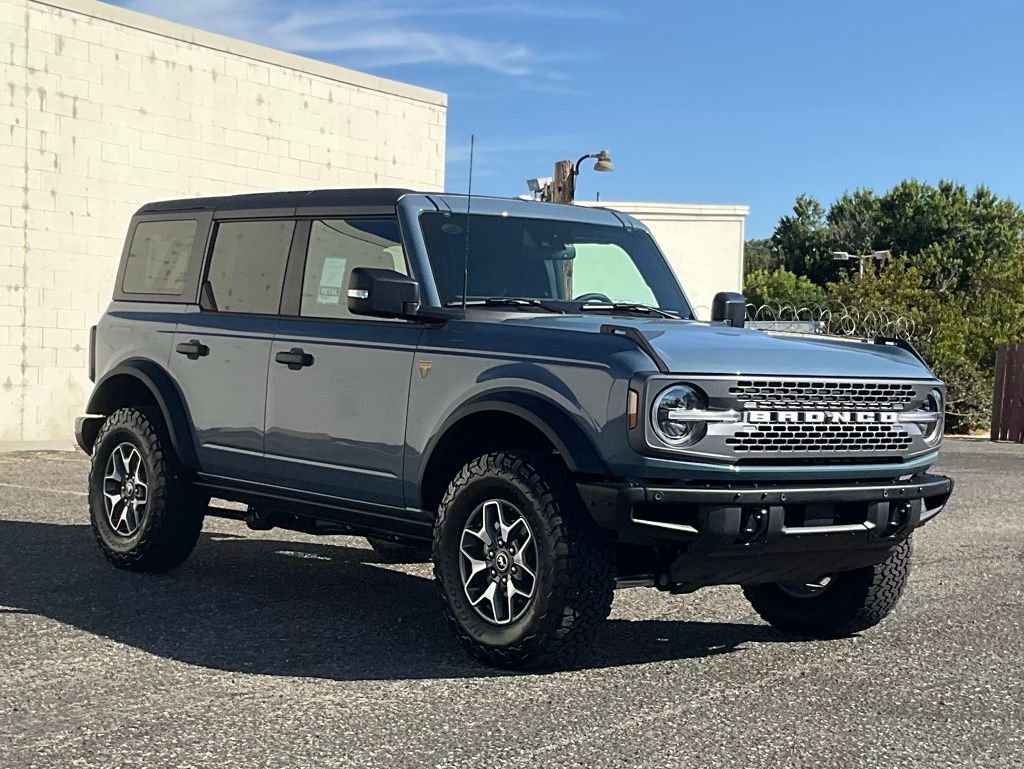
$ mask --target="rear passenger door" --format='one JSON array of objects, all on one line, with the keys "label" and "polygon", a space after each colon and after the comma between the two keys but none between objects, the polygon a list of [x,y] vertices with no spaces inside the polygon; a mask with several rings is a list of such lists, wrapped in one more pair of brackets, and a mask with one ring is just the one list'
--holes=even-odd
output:
[{"label": "rear passenger door", "polygon": [[290,220],[236,221],[216,221],[201,296],[204,306],[180,316],[171,353],[171,369],[184,393],[198,437],[199,460],[202,471],[220,477],[259,481],[263,478],[264,415],[268,367],[276,317],[279,312],[286,265],[296,223]]},{"label": "rear passenger door", "polygon": [[299,222],[282,313],[273,344],[268,382],[265,449],[268,482],[315,494],[391,507],[403,507],[402,475],[408,394],[416,346],[422,325],[402,320],[381,320],[350,315],[346,305],[346,290],[351,270],[356,267],[388,268],[408,273],[395,216],[324,218]]}]

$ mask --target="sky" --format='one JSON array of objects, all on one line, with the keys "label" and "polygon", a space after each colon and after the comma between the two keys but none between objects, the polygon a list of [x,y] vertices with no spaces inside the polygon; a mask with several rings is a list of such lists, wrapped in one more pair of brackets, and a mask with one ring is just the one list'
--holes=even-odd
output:
[{"label": "sky", "polygon": [[1019,0],[858,0],[854,2],[739,0],[504,0],[125,0],[118,4],[202,28],[448,93],[446,190],[463,193],[467,187],[470,135],[476,135],[473,193],[510,196],[526,192],[526,178],[551,175],[554,162],[602,149],[611,151],[616,171],[599,175],[584,164],[576,197],[589,199],[749,205],[747,237],[767,237],[800,193],[813,195],[827,204],[846,191],[866,186],[881,191],[908,176],[933,183],[944,177],[1024,201],[1024,3]]}]

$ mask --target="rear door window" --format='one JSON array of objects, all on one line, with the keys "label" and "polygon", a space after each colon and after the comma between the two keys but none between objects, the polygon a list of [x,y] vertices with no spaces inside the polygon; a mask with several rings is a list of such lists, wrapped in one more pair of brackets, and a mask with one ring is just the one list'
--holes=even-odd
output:
[{"label": "rear door window", "polygon": [[217,311],[262,314],[275,314],[279,312],[283,282],[289,249],[295,225],[294,221],[247,221],[219,223],[217,228],[207,276]]},{"label": "rear door window", "polygon": [[318,219],[312,222],[303,280],[300,314],[307,317],[338,318],[354,318],[348,310],[346,290],[352,270],[357,267],[389,269],[408,274],[397,223],[394,218]]},{"label": "rear door window", "polygon": [[141,222],[136,226],[129,249],[122,282],[122,290],[128,294],[142,294],[172,296],[181,296],[187,288],[191,255],[197,230],[197,220]]}]

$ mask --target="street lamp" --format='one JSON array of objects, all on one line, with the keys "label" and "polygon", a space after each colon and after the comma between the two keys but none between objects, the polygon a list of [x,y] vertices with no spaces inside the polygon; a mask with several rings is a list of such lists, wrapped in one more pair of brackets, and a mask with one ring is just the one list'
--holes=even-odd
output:
[{"label": "street lamp", "polygon": [[574,175],[578,176],[580,172],[580,168],[583,161],[592,158],[596,159],[594,170],[598,172],[610,172],[614,170],[614,166],[609,153],[606,149],[599,152],[584,155],[575,162]]},{"label": "street lamp", "polygon": [[575,198],[576,180],[580,173],[581,166],[584,160],[595,158],[594,170],[598,172],[610,172],[614,170],[614,166],[610,154],[606,149],[598,152],[585,154],[576,161],[562,160],[555,163],[554,176],[528,180],[531,192],[539,192],[542,200],[548,202],[572,204]]},{"label": "street lamp", "polygon": [[572,192],[570,202],[575,199],[576,185],[576,180],[580,173],[581,164],[586,160],[592,158],[596,160],[592,170],[599,172],[610,172],[614,171],[614,166],[610,154],[607,150],[602,150],[598,152],[586,154],[582,156],[576,161],[573,172],[571,184]]},{"label": "street lamp", "polygon": [[887,250],[877,250],[867,254],[851,254],[845,251],[836,251],[830,252],[834,261],[848,261],[852,259],[858,260],[859,264],[859,276],[863,277],[865,261],[872,259],[882,262],[891,256],[891,252]]}]

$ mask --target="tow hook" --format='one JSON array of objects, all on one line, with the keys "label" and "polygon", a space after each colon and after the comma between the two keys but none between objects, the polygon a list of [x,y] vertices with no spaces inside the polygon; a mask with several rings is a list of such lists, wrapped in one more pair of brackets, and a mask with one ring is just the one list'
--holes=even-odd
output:
[{"label": "tow hook", "polygon": [[739,534],[737,538],[737,543],[750,544],[757,540],[764,534],[767,529],[769,517],[769,512],[767,508],[745,508],[742,510]]},{"label": "tow hook", "polygon": [[895,502],[891,504],[885,534],[888,535],[894,534],[903,528],[906,524],[911,512],[911,503],[905,501],[901,502]]}]

